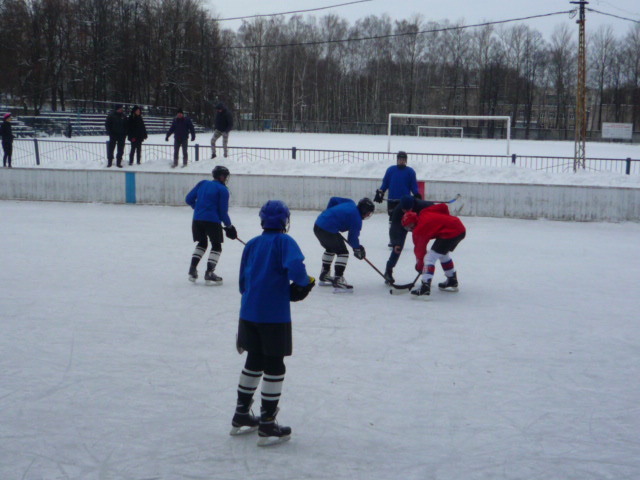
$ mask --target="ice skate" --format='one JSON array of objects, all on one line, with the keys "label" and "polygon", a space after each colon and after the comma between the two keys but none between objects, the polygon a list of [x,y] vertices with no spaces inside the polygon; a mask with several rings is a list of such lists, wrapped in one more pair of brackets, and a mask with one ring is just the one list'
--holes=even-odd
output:
[{"label": "ice skate", "polygon": [[239,413],[237,409],[232,420],[232,427],[230,431],[230,435],[234,436],[246,434],[254,432],[259,429],[258,428],[260,421],[258,417],[252,414],[250,410],[246,412],[240,412]]},{"label": "ice skate", "polygon": [[215,285],[217,286],[222,284],[223,283],[223,279],[215,274],[213,270],[207,270],[205,273],[205,277],[204,277],[206,286],[207,285]]},{"label": "ice skate", "polygon": [[454,272],[452,276],[446,278],[446,281],[438,284],[438,288],[443,291],[452,292],[458,292],[458,285],[457,276],[455,272]]},{"label": "ice skate", "polygon": [[384,274],[384,278],[385,282],[386,285],[390,285],[395,283],[395,280],[392,274],[392,270],[391,269],[387,269]]},{"label": "ice skate", "polygon": [[198,277],[197,269],[195,266],[191,266],[189,270],[188,276],[188,280],[195,283]]},{"label": "ice skate", "polygon": [[411,291],[412,296],[415,296],[412,298],[420,298],[425,299],[425,300],[429,298],[431,287],[431,281],[422,281],[419,287],[418,287]]},{"label": "ice skate", "polygon": [[281,426],[277,424],[276,417],[278,409],[274,414],[268,417],[263,411],[260,418],[258,432],[259,437],[258,446],[269,446],[285,442],[290,440],[291,428],[287,426]]},{"label": "ice skate", "polygon": [[353,293],[353,286],[347,283],[344,277],[340,276],[341,277],[334,277],[333,284],[334,289],[334,293]]},{"label": "ice skate", "polygon": [[213,159],[217,157],[215,156],[217,156],[215,152],[213,153],[212,154],[210,158]]},{"label": "ice skate", "polygon": [[318,278],[318,282],[320,286],[333,286],[333,281],[334,277],[331,276],[329,270],[325,271],[323,270],[319,276]]}]

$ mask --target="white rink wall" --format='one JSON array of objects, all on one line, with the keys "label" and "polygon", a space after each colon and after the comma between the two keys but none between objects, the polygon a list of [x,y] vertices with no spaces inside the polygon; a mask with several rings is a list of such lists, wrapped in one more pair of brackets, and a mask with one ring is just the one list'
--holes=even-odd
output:
[{"label": "white rink wall", "polygon": [[[428,181],[425,187],[427,200],[448,200],[458,193],[462,194],[460,216],[506,217],[511,218],[544,218],[554,220],[619,222],[624,221],[640,221],[640,189],[619,187],[598,186],[514,184],[477,182]],[[15,168],[0,170],[0,200],[26,200],[112,203],[133,203],[176,206],[184,205],[184,197],[199,180],[212,178],[208,175],[181,171],[161,172],[129,172],[114,170],[81,170]],[[268,199],[282,199],[293,209],[322,210],[331,196],[341,196],[356,199],[366,196],[372,197],[380,182],[379,178],[353,178],[318,176],[288,176],[232,174],[229,184],[232,206],[258,207]],[[378,211],[385,211],[385,207],[378,207]]]}]

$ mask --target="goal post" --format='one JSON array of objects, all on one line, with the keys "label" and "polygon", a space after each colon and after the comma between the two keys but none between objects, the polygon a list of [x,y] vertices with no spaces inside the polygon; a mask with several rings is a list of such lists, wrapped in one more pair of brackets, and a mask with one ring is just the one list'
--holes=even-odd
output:
[{"label": "goal post", "polygon": [[471,116],[465,115],[437,115],[415,114],[389,113],[388,116],[388,152],[391,152],[391,141],[392,121],[394,118],[417,119],[430,120],[428,119],[443,120],[449,120],[447,119],[466,121],[476,120],[493,121],[500,121],[506,123],[506,145],[507,155],[510,155],[510,146],[511,116],[489,116],[475,115]]},{"label": "goal post", "polygon": [[459,131],[460,139],[463,139],[464,131],[464,127],[454,126],[449,126],[445,127],[441,126],[434,126],[419,125],[417,128],[417,136],[420,137],[421,131],[434,130],[443,131],[441,132],[448,131]]}]

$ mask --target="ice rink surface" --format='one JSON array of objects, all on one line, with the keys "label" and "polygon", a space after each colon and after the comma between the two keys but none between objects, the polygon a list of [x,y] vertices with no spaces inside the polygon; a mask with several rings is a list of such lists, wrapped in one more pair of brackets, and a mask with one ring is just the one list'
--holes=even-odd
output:
[{"label": "ice rink surface", "polygon": [[[119,480],[334,479],[357,480],[636,479],[640,477],[640,375],[639,224],[578,223],[462,217],[469,233],[453,255],[460,282],[459,294],[433,293],[429,302],[389,294],[378,274],[368,265],[351,257],[345,277],[356,286],[354,295],[337,295],[317,286],[306,301],[293,305],[294,355],[288,359],[279,421],[293,428],[292,441],[272,448],[258,449],[256,436],[228,436],[243,359],[233,345],[240,302],[237,281],[242,244],[226,239],[217,273],[225,279],[221,287],[206,287],[202,282],[188,283],[187,272],[192,251],[190,207],[43,203],[3,201],[0,265],[0,479],[7,480]],[[309,273],[318,276],[322,251],[311,230],[318,212],[294,212],[290,232],[303,249]],[[380,214],[365,222],[361,239],[370,260],[382,270],[387,258],[386,215]],[[260,233],[257,209],[233,208],[230,215],[244,241]],[[415,277],[410,240],[394,274],[401,284]],[[444,277],[438,265],[436,282]]]}]

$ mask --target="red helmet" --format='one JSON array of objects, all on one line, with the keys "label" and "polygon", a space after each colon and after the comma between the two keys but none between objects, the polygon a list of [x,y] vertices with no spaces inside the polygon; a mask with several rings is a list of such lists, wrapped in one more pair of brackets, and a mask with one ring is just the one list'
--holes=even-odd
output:
[{"label": "red helmet", "polygon": [[418,220],[418,216],[415,212],[411,211],[407,212],[406,212],[402,218],[402,226],[406,228],[414,225],[417,224]]}]

